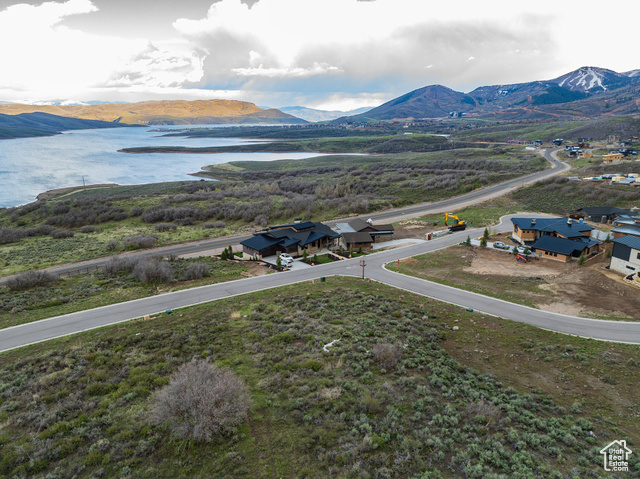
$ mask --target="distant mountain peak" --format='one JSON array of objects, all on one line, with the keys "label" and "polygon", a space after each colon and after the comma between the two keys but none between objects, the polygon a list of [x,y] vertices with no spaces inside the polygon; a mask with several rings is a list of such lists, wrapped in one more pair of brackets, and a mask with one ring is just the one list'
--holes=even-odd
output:
[{"label": "distant mountain peak", "polygon": [[628,76],[604,68],[588,66],[584,66],[550,81],[556,83],[561,87],[574,91],[589,92],[600,91],[607,91],[612,88],[616,88],[628,78]]}]

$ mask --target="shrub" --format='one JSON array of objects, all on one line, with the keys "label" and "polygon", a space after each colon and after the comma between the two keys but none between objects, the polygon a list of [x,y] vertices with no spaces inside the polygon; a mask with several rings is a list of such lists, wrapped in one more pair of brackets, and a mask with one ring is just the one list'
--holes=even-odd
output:
[{"label": "shrub", "polygon": [[133,270],[133,276],[142,283],[151,283],[168,282],[173,280],[173,270],[170,264],[166,261],[156,258],[138,261]]},{"label": "shrub", "polygon": [[129,249],[150,248],[154,246],[158,240],[158,236],[152,235],[141,234],[129,237],[124,240],[125,249]]},{"label": "shrub", "polygon": [[173,223],[159,223],[155,225],[154,226],[155,230],[159,232],[163,232],[172,231],[177,229],[177,225]]},{"label": "shrub", "polygon": [[45,286],[56,282],[58,278],[55,274],[45,271],[39,271],[31,270],[9,279],[6,283],[9,288],[14,291],[24,290],[38,286]]},{"label": "shrub", "polygon": [[191,263],[187,268],[185,274],[186,278],[190,280],[203,279],[201,278],[210,276],[210,266],[205,263]]},{"label": "shrub", "polygon": [[192,439],[199,442],[209,442],[216,436],[230,433],[233,428],[246,420],[251,403],[249,391],[244,382],[229,369],[221,368],[205,360],[194,360],[181,366],[177,372],[173,374],[168,385],[155,395],[153,416],[156,423],[167,425],[178,438],[185,440]]},{"label": "shrub", "polygon": [[386,369],[390,369],[396,366],[396,365],[402,356],[402,351],[396,346],[392,344],[388,343],[378,343],[373,346],[372,351],[376,360],[377,360],[380,366]]}]

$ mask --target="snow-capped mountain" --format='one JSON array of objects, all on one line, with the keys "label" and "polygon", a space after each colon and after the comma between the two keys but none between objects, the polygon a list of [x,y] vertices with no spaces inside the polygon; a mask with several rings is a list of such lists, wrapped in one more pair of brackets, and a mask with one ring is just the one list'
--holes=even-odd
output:
[{"label": "snow-capped mountain", "polygon": [[586,66],[569,73],[550,81],[559,85],[572,91],[580,91],[586,93],[593,93],[597,91],[606,91],[623,86],[630,83],[630,76],[603,68]]}]

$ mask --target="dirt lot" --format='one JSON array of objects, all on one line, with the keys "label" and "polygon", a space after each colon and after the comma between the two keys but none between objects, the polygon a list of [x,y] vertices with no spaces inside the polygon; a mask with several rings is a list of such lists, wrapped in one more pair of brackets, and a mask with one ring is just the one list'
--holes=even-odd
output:
[{"label": "dirt lot", "polygon": [[564,263],[546,259],[533,260],[526,264],[515,261],[513,255],[490,249],[475,248],[470,265],[462,268],[467,274],[501,276],[506,278],[535,277],[544,280],[538,288],[554,293],[553,302],[536,302],[537,306],[545,310],[571,315],[592,317],[617,316],[640,320],[640,290],[623,282],[621,277],[604,269],[608,262],[605,258],[589,265],[579,266],[576,262]]}]

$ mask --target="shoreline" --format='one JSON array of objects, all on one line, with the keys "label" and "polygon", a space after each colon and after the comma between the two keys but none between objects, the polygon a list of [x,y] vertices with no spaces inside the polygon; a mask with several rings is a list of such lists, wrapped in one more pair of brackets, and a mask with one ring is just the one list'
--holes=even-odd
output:
[{"label": "shoreline", "polygon": [[83,186],[76,186],[66,187],[48,190],[37,195],[36,198],[37,201],[49,200],[70,194],[80,190],[87,189],[109,188],[119,186],[118,184],[114,183],[107,183],[105,184],[95,184]]}]

